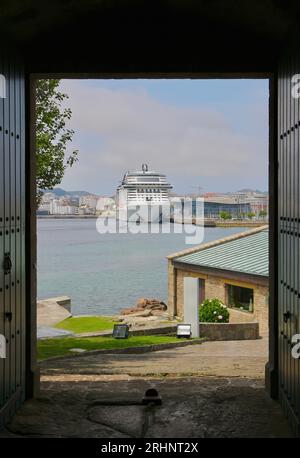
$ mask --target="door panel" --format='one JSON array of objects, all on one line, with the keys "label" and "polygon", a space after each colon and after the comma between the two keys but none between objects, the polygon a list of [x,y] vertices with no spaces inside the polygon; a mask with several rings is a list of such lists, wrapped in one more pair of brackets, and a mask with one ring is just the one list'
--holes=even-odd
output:
[{"label": "door panel", "polygon": [[6,77],[6,98],[0,98],[0,334],[4,335],[6,340],[6,359],[0,359],[0,427],[9,420],[25,397],[25,256],[25,206],[25,150],[24,77],[21,63],[11,57],[9,59],[3,55],[0,58],[0,73]]},{"label": "door panel", "polygon": [[281,402],[288,416],[296,434],[300,436],[300,359],[292,358],[292,337],[300,332],[300,280],[299,275],[300,245],[300,201],[299,196],[300,192],[299,181],[300,177],[299,168],[299,135],[300,131],[299,98],[293,97],[292,92],[293,83],[292,76],[300,73],[300,64],[295,60],[282,63],[280,68],[278,82],[278,189],[278,225],[279,229],[278,252],[278,279],[279,347],[279,393]]}]

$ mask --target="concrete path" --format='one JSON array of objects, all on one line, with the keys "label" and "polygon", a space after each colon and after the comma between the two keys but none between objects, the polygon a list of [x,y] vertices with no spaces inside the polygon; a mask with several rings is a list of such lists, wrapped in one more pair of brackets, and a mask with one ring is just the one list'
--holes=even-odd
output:
[{"label": "concrete path", "polygon": [[71,380],[73,375],[104,375],[108,374],[130,376],[183,376],[196,375],[201,376],[263,378],[268,354],[268,343],[266,338],[258,340],[246,341],[206,342],[202,344],[142,354],[107,354],[85,355],[78,357],[71,357],[53,361],[46,361],[41,364],[42,379],[48,382],[54,375],[57,380]]}]

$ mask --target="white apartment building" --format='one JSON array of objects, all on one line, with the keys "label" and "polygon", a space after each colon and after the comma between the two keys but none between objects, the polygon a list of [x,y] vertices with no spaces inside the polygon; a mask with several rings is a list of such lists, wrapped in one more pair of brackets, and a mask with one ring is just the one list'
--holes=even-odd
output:
[{"label": "white apartment building", "polygon": [[96,209],[97,204],[98,196],[92,195],[89,195],[85,196],[81,196],[79,199],[79,206],[84,207],[82,206],[88,207],[94,209]]},{"label": "white apartment building", "polygon": [[50,214],[55,215],[55,214],[64,215],[74,215],[78,213],[78,207],[71,205],[62,205],[58,199],[53,199],[50,203]]}]

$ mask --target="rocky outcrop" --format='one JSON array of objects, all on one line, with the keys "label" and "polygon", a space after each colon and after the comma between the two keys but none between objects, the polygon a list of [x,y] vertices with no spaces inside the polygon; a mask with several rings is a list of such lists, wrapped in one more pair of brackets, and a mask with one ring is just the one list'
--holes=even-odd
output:
[{"label": "rocky outcrop", "polygon": [[121,315],[132,315],[136,316],[147,317],[155,315],[160,315],[165,313],[167,309],[167,305],[163,302],[156,299],[142,298],[137,301],[137,302],[135,307],[125,309],[121,311]]}]

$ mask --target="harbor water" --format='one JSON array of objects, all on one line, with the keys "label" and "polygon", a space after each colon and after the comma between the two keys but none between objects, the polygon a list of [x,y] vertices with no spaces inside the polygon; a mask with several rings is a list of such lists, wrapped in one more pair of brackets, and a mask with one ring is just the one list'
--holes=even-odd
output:
[{"label": "harbor water", "polygon": [[[136,234],[128,233],[111,233],[99,234],[96,229],[96,219],[48,219],[38,219],[38,298],[43,299],[56,296],[66,295],[71,297],[73,314],[101,314],[105,315],[116,314],[123,308],[134,306],[136,301],[141,297],[151,297],[167,301],[167,255],[194,246],[185,244],[186,233],[174,233],[174,224],[171,228],[171,233],[140,233]],[[229,228],[204,228],[204,242],[221,238],[248,229],[244,227],[233,227]],[[156,232],[161,232],[159,227]]]}]

